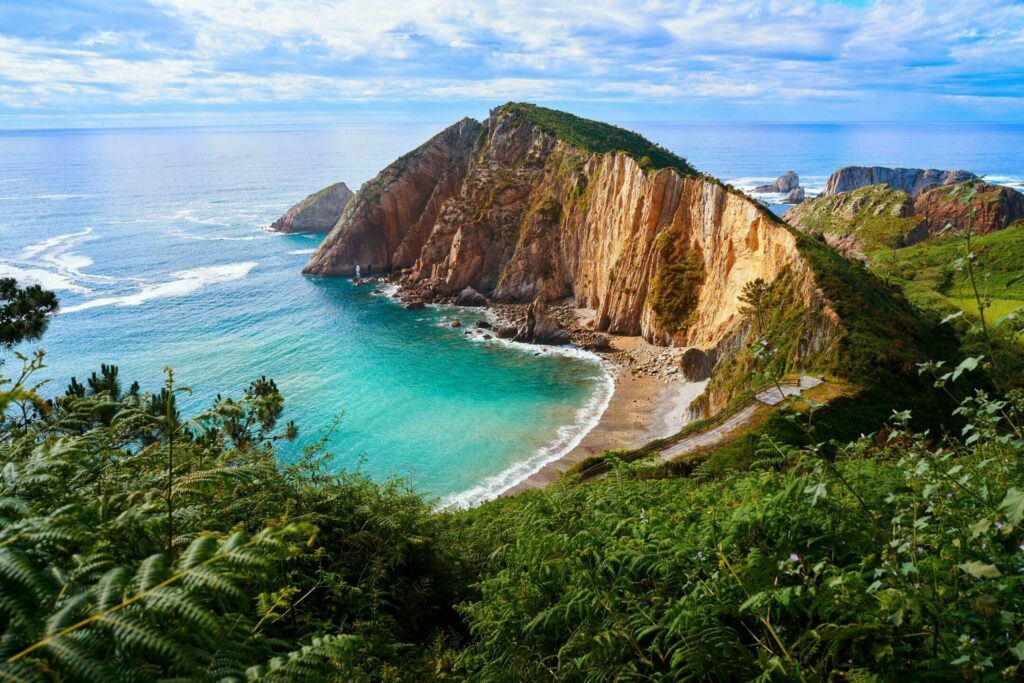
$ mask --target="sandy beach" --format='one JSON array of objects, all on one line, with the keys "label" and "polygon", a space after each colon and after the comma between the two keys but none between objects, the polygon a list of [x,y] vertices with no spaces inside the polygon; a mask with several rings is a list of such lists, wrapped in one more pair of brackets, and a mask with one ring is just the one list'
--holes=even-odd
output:
[{"label": "sandy beach", "polygon": [[596,426],[584,436],[578,446],[556,461],[549,463],[525,480],[501,494],[512,495],[526,490],[542,488],[557,480],[562,473],[578,462],[605,450],[637,447],[651,440],[668,436],[678,431],[687,421],[687,407],[703,390],[705,382],[685,382],[679,374],[665,378],[631,370],[629,363],[615,362],[616,357],[657,353],[665,349],[654,347],[638,337],[612,337],[613,349],[623,354],[610,354],[614,384],[614,392],[605,411]]}]

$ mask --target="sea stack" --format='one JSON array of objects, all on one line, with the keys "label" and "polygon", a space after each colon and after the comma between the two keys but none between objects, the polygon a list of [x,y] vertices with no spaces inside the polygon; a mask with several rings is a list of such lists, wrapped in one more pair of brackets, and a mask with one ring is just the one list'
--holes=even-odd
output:
[{"label": "sea stack", "polygon": [[951,170],[852,166],[847,166],[834,171],[828,179],[820,196],[828,196],[848,192],[872,185],[883,184],[893,189],[900,190],[915,198],[921,193],[940,186],[977,179],[977,175],[965,170]]},{"label": "sea stack", "polygon": [[329,232],[341,217],[347,205],[354,195],[343,181],[329,186],[307,197],[287,210],[285,214],[271,225],[272,230],[285,233],[314,233],[325,234]]}]

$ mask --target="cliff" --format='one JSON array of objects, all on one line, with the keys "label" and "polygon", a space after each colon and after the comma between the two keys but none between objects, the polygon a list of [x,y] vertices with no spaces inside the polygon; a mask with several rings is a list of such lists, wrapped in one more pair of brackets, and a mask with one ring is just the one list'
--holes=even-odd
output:
[{"label": "cliff", "polygon": [[[710,177],[700,175],[683,159],[629,131],[531,105],[511,104],[495,109],[483,124],[464,119],[389,166],[363,188],[303,271],[315,275],[350,275],[358,262],[365,271],[400,271],[401,282],[431,298],[452,298],[468,286],[499,302],[551,301],[574,296],[578,305],[595,309],[597,329],[618,334],[638,334],[654,343],[696,348],[720,365],[739,350],[749,331],[739,298],[745,284],[760,277],[769,283],[787,313],[784,364],[799,363],[840,347],[845,328],[804,252],[811,246],[756,202]],[[727,399],[731,390],[723,388],[707,406],[712,411]]]},{"label": "cliff", "polygon": [[849,166],[837,170],[830,175],[820,196],[828,196],[852,191],[869,185],[884,184],[891,188],[905,192],[913,199],[921,193],[936,187],[977,179],[975,174],[962,170],[950,170]]},{"label": "cliff", "polygon": [[[974,187],[975,193],[969,204],[975,211],[973,229],[979,233],[988,233],[1004,229],[1018,220],[1024,219],[1024,195],[1009,187],[980,183]],[[914,211],[926,224],[929,232],[933,234],[943,230],[947,224],[961,230],[968,224],[969,206],[959,199],[950,196],[949,188],[940,187],[923,193],[914,201]]]},{"label": "cliff", "polygon": [[271,225],[272,230],[287,233],[328,233],[340,219],[345,208],[354,195],[344,182],[339,182],[323,189],[307,197],[287,210],[285,214]]}]

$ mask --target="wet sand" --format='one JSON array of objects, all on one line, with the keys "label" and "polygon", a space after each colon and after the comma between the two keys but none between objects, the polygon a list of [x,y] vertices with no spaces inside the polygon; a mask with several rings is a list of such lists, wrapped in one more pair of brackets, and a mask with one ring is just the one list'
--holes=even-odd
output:
[{"label": "wet sand", "polygon": [[[614,392],[605,411],[596,426],[586,434],[578,446],[558,460],[548,464],[525,480],[501,494],[512,495],[525,490],[542,488],[556,481],[562,473],[581,460],[610,449],[635,448],[651,440],[675,434],[686,422],[686,410],[691,400],[702,392],[704,383],[690,383],[677,379],[669,379],[635,374],[625,367],[616,367],[612,369],[615,385]],[[614,337],[613,344],[616,349],[628,352],[645,342],[635,337]]]}]

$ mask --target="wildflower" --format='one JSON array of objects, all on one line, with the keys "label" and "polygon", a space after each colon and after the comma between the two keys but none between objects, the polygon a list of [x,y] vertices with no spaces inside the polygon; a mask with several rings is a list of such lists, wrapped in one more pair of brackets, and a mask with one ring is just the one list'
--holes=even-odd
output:
[{"label": "wildflower", "polygon": [[789,560],[792,562],[799,562],[800,558],[798,554],[794,553],[790,553]]}]

